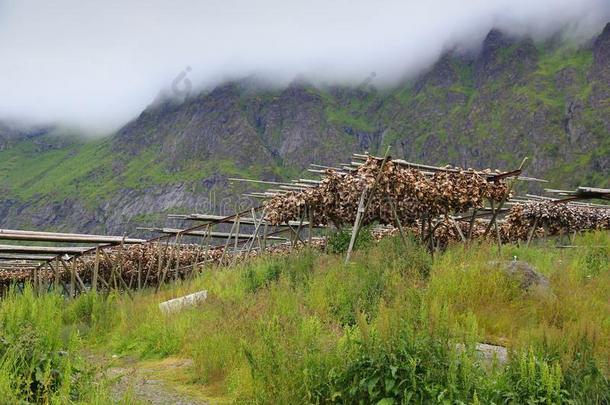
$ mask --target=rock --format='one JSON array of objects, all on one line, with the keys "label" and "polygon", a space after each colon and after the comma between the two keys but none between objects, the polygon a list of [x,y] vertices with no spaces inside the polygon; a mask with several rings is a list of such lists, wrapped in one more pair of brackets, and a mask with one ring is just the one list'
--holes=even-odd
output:
[{"label": "rock", "polygon": [[504,262],[500,264],[501,269],[510,277],[519,281],[520,287],[524,290],[528,291],[534,288],[538,288],[544,291],[550,291],[549,279],[534,269],[535,268],[525,261],[514,261]]},{"label": "rock", "polygon": [[159,308],[164,314],[168,314],[179,311],[185,307],[193,306],[203,301],[207,298],[207,289],[202,291],[198,292],[182,297],[166,301],[159,304]]},{"label": "rock", "polygon": [[478,354],[480,354],[484,361],[491,363],[495,361],[502,365],[508,361],[508,350],[505,348],[506,347],[482,343],[476,344],[476,350]]},{"label": "rock", "polygon": [[[483,365],[487,367],[491,367],[495,364],[502,365],[506,364],[508,361],[508,351],[506,347],[500,346],[483,343],[476,343],[475,349],[477,356],[482,362]],[[460,343],[456,345],[456,349],[460,352],[465,350],[465,345]]]}]

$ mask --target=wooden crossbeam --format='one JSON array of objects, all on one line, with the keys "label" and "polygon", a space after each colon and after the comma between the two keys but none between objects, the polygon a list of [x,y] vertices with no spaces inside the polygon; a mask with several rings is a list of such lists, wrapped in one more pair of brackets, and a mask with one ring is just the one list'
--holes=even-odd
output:
[{"label": "wooden crossbeam", "polygon": [[[169,214],[168,218],[174,219],[206,221],[211,220],[216,220],[220,221],[224,223],[233,223],[235,219],[231,219],[224,221],[224,217],[220,215],[208,214]],[[240,223],[244,224],[255,225],[259,223],[251,217],[240,217]],[[290,221],[288,225],[298,226],[299,221]],[[306,221],[302,224],[309,226],[309,222]],[[264,225],[267,221],[263,221],[262,224]],[[287,226],[285,225],[277,225],[280,226]],[[318,227],[315,224],[314,227]]]},{"label": "wooden crossbeam", "polygon": [[56,257],[55,255],[33,254],[16,254],[0,253],[0,260],[25,260],[45,262],[46,261],[52,260]]},{"label": "wooden crossbeam", "polygon": [[[490,181],[498,180],[503,178],[512,177],[525,181],[547,182],[547,180],[530,177],[520,176],[521,172],[521,169],[517,169],[512,171],[499,173],[490,173],[478,170],[474,172],[486,178]],[[411,162],[401,159],[392,159],[392,162],[399,165],[424,171],[441,172],[454,172],[452,173],[460,172],[460,169],[457,169],[449,167],[442,167]],[[370,157],[380,161],[384,158],[365,154],[354,153],[353,156],[355,160],[365,160]]]},{"label": "wooden crossbeam", "polygon": [[7,245],[0,245],[0,253],[22,253],[45,254],[49,253],[58,254],[80,254],[89,249],[88,247],[61,247],[39,246],[29,246]]},{"label": "wooden crossbeam", "polygon": [[118,236],[111,236],[84,234],[49,232],[30,231],[3,229],[0,229],[0,240],[31,241],[59,242],[80,243],[103,243],[118,244],[122,242],[132,244],[146,242],[142,239],[126,238]]},{"label": "wooden crossbeam", "polygon": [[[231,233],[222,232],[194,231],[182,229],[168,228],[142,227],[139,227],[136,229],[141,230],[163,233],[170,235],[183,235],[194,236],[209,237],[219,239],[226,239]],[[238,234],[233,233],[232,236],[233,238],[242,239],[249,239],[253,236],[250,234],[246,234],[242,233]],[[269,237],[269,239],[276,240],[286,240],[285,238],[277,237]]]}]

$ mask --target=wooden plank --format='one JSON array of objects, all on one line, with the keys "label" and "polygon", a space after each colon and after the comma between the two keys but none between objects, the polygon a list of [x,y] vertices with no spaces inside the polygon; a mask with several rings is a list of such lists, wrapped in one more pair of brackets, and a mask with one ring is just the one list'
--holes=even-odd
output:
[{"label": "wooden plank", "polygon": [[52,260],[56,257],[55,255],[35,254],[20,254],[0,253],[0,259],[5,260],[24,260],[37,261],[42,262]]},{"label": "wooden plank", "polygon": [[[235,219],[224,220],[225,216],[210,214],[169,214],[168,218],[174,219],[191,220],[196,221],[198,220],[203,221],[207,221],[211,220],[218,221],[221,223],[233,223]],[[240,217],[240,222],[243,224],[256,225],[259,221],[250,216],[248,217]],[[288,225],[298,226],[299,221],[289,221]],[[302,224],[305,226],[309,226],[309,223],[307,221]],[[263,220],[262,223],[263,225],[267,222]],[[315,225],[314,225],[314,227],[320,227]],[[284,225],[277,225],[280,226],[286,226]]]},{"label": "wooden plank", "polygon": [[[190,231],[181,229],[167,228],[157,228],[139,227],[138,230],[144,230],[163,233],[171,235],[174,235],[179,233],[183,235],[193,236],[208,237],[219,239],[226,239],[230,235],[234,238],[248,240],[254,235],[250,234],[238,234],[234,233],[218,232],[194,231]],[[287,240],[284,238],[279,237],[271,237],[271,239],[276,240]]]},{"label": "wooden plank", "polygon": [[[87,243],[113,243],[117,244],[122,241],[122,237],[85,234],[77,234],[48,232],[28,231],[5,229],[0,229],[0,240],[40,241],[53,242]],[[143,243],[147,240],[130,238],[125,240],[126,243]]]},{"label": "wooden plank", "polygon": [[38,253],[42,254],[46,253],[63,254],[80,254],[88,250],[88,247],[62,247],[40,246],[7,245],[0,245],[0,253]]}]

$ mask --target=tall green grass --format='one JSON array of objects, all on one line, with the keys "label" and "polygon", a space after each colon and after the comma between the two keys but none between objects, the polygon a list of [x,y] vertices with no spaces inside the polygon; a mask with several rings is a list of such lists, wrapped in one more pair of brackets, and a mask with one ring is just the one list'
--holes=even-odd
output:
[{"label": "tall green grass", "polygon": [[[344,265],[343,256],[306,250],[284,257],[263,258],[226,269],[206,270],[196,279],[164,288],[156,295],[151,291],[138,292],[135,297],[86,295],[68,303],[54,294],[35,298],[28,289],[24,295],[12,294],[0,304],[1,337],[12,345],[2,349],[0,388],[5,397],[40,402],[80,401],[106,395],[83,370],[78,352],[86,350],[151,359],[173,356],[193,359],[193,366],[187,371],[190,383],[213,396],[240,403],[563,403],[610,403],[610,238],[606,232],[581,236],[576,242],[583,249],[560,250],[547,247],[505,247],[500,255],[494,246],[453,246],[433,259],[412,239],[390,238],[356,251],[350,264]],[[550,291],[524,291],[493,262],[513,259],[528,261],[550,280]],[[158,302],[207,288],[208,301],[170,316],[159,313]],[[501,344],[510,350],[508,364],[485,361],[475,347],[478,342]],[[26,356],[20,339],[32,335],[26,346],[36,349]],[[44,363],[42,374],[36,377],[36,365]]]},{"label": "tall green grass", "polygon": [[61,318],[68,308],[61,296],[50,294],[36,297],[31,288],[26,288],[22,294],[12,290],[0,303],[0,403],[5,404],[30,403],[106,403],[106,392],[94,379],[94,370],[88,366],[79,353],[81,342],[75,329],[65,325]]}]

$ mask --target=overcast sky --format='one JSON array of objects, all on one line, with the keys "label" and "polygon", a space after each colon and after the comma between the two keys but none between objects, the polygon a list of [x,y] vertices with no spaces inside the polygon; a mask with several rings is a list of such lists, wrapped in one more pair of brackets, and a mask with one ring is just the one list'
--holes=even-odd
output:
[{"label": "overcast sky", "polygon": [[434,62],[445,49],[456,46],[477,47],[491,27],[542,37],[559,29],[567,30],[572,38],[587,38],[600,31],[610,18],[610,0],[261,0],[0,0],[0,118],[62,122],[94,129],[111,129],[135,116],[152,101],[162,88],[171,88],[172,81],[182,73],[196,86],[208,86],[227,78],[259,74],[269,76],[281,84],[300,74],[321,82],[362,82],[372,71],[376,72],[376,84],[387,84],[419,71]]}]

